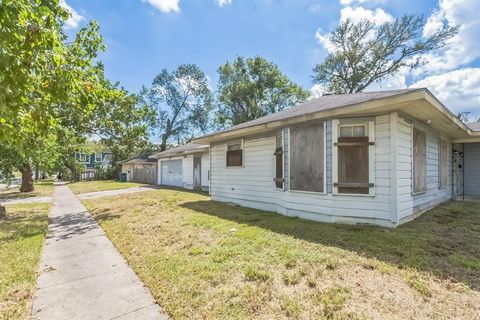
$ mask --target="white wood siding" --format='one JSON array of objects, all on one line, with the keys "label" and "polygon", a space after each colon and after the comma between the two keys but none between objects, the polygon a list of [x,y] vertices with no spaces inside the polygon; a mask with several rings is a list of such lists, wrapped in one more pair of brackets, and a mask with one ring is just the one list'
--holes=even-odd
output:
[{"label": "white wood siding", "polygon": [[[389,115],[375,117],[375,196],[339,195],[331,195],[332,146],[331,129],[331,121],[326,121],[326,130],[327,150],[326,154],[327,174],[327,194],[292,191],[288,191],[288,183],[284,191],[276,189],[273,180],[275,173],[275,161],[274,154],[276,141],[275,136],[244,141],[244,166],[239,168],[226,168],[225,163],[226,144],[213,145],[211,149],[211,164],[212,168],[211,177],[211,195],[214,200],[237,203],[239,205],[278,212],[287,215],[322,221],[353,223],[372,223],[389,226],[394,226],[391,220],[390,159],[390,128]],[[288,182],[288,156],[285,160],[285,180]],[[288,154],[288,134],[284,134],[285,138],[285,154]]]},{"label": "white wood siding", "polygon": [[[439,141],[440,137],[439,133],[427,126],[403,115],[399,115],[397,125],[397,192],[397,203],[398,221],[404,220],[415,214],[426,210],[440,203],[451,199],[452,195],[452,146],[451,142],[448,138],[442,137],[447,140],[448,167],[448,182],[445,188],[439,189]],[[412,193],[412,146],[413,142],[412,131],[413,125],[426,132],[427,146],[427,188],[426,192],[414,195]]]},{"label": "white wood siding", "polygon": [[208,190],[209,184],[209,153],[207,152],[208,153],[203,153],[201,157],[201,185],[203,190]]}]

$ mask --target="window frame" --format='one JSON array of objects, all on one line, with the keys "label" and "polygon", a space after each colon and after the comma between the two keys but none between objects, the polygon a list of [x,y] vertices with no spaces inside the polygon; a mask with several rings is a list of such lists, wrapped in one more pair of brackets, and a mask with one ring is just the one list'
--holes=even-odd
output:
[{"label": "window frame", "polygon": [[286,189],[285,168],[285,134],[283,128],[280,133],[281,137],[282,153],[282,180],[283,178],[282,188],[278,188],[276,182],[277,177],[276,176],[276,164],[277,166],[276,158],[277,148],[276,140],[278,135],[275,136],[274,160],[275,176],[274,181],[274,185],[276,190],[283,191]]},{"label": "window frame", "polygon": [[[225,143],[225,168],[242,168],[245,166],[244,149],[244,140],[243,138],[241,139],[236,139],[230,140]],[[229,167],[228,162],[228,155],[229,149],[228,151],[229,143],[235,142],[236,141],[240,141],[240,148],[242,156],[242,161],[241,165],[234,165],[236,166],[230,165]]]},{"label": "window frame", "polygon": [[[376,177],[375,166],[376,159],[375,158],[376,147],[375,136],[375,118],[350,118],[348,119],[333,119],[332,122],[332,195],[339,196],[372,197],[376,195],[375,191],[376,187],[375,180]],[[365,127],[365,132],[368,133],[368,140],[369,144],[368,149],[368,164],[369,172],[368,176],[369,190],[368,194],[366,193],[343,193],[339,192],[338,179],[338,162],[339,158],[338,153],[338,148],[337,144],[340,133],[340,128],[347,126],[358,126],[363,124]]]},{"label": "window frame", "polygon": [[79,162],[89,162],[87,161],[87,157],[86,153],[79,153]]},{"label": "window frame", "polygon": [[[323,192],[316,191],[312,191],[296,190],[291,188],[291,184],[289,180],[288,187],[288,192],[297,193],[315,194],[320,195],[324,195],[328,194],[327,189],[327,150],[326,145],[327,139],[327,133],[326,129],[327,125],[327,121],[314,121],[319,123],[322,122],[323,124],[323,155],[324,153],[323,162],[323,170],[324,174],[323,181]],[[292,148],[291,143],[291,131],[288,127],[288,156],[289,178],[290,180],[292,160],[291,159],[291,152]],[[284,179],[286,178],[284,171]],[[285,187],[285,182],[284,185]]]},{"label": "window frame", "polygon": [[[411,188],[411,193],[413,196],[427,193],[428,187],[427,185],[428,181],[427,175],[428,177],[428,139],[427,130],[424,128],[415,124],[412,124],[411,129],[411,136],[412,140],[411,151],[411,167],[412,171]],[[425,175],[424,179],[425,189],[420,191],[415,191],[415,163],[414,159],[415,155],[414,136],[415,130],[418,130],[424,133],[425,137]]]},{"label": "window frame", "polygon": [[[102,162],[102,153],[100,152],[95,152],[95,162],[97,163]],[[100,155],[99,161],[97,155]]]}]

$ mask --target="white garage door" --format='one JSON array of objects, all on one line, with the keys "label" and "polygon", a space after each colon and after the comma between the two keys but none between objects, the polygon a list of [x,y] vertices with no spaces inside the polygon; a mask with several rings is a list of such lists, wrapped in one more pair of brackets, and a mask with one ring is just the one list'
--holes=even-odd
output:
[{"label": "white garage door", "polygon": [[182,180],[183,182],[182,173],[182,160],[171,160],[167,161],[161,161],[161,184],[164,185],[175,186],[182,187],[183,185]]}]

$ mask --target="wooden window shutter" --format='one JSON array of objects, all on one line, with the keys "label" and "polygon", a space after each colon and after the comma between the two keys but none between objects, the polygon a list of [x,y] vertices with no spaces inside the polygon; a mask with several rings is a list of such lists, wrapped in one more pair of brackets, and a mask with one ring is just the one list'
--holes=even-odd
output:
[{"label": "wooden window shutter", "polygon": [[282,134],[280,133],[276,138],[276,149],[274,154],[275,156],[275,161],[276,171],[275,180],[274,178],[276,188],[283,189],[284,187],[283,166],[283,156],[284,158],[283,147]]},{"label": "wooden window shutter", "polygon": [[339,137],[337,145],[338,149],[338,193],[359,194],[369,194],[369,137]]}]

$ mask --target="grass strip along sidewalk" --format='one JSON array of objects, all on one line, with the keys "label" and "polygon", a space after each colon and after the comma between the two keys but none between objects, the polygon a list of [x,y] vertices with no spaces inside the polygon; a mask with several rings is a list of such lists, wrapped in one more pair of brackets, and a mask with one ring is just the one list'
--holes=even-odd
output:
[{"label": "grass strip along sidewalk", "polygon": [[0,219],[0,319],[28,319],[30,315],[31,304],[35,288],[37,276],[38,266],[48,227],[48,214],[51,204],[37,204],[18,204],[6,205],[6,217]]}]

